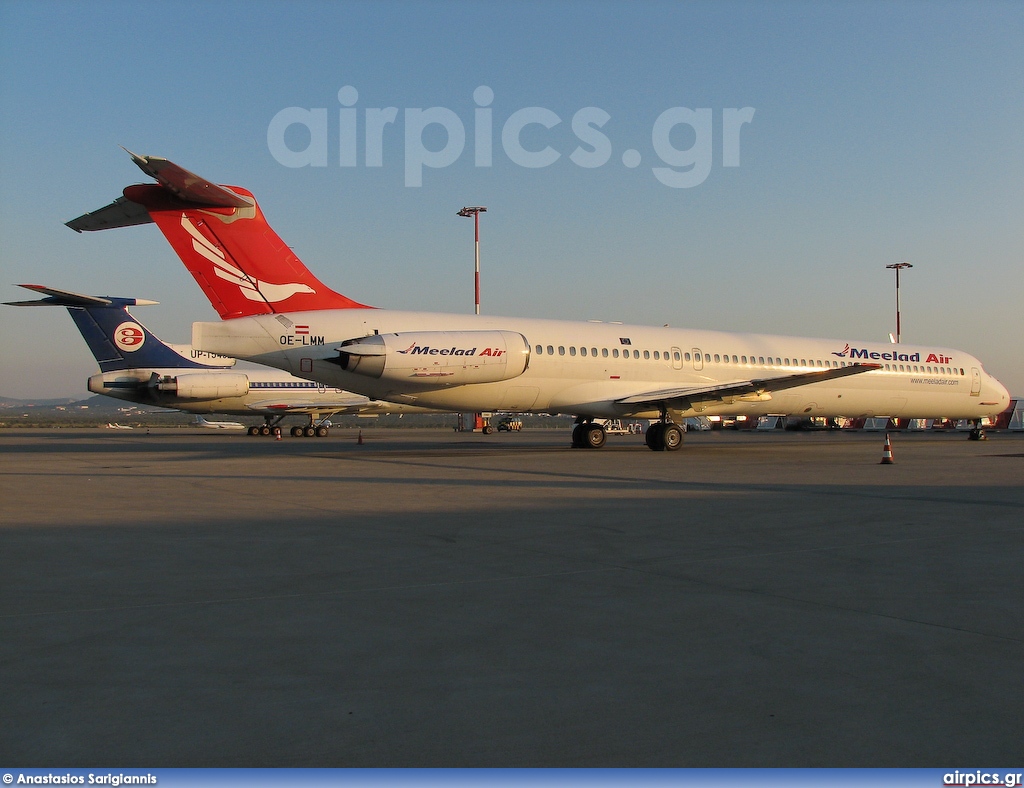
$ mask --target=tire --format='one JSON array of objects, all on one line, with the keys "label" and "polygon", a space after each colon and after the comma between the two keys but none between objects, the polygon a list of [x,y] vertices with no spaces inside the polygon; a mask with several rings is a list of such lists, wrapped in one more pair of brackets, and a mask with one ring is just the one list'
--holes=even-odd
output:
[{"label": "tire", "polygon": [[645,436],[646,445],[653,451],[664,451],[664,444],[662,440],[662,435],[665,425],[660,422],[654,422],[649,427]]},{"label": "tire", "polygon": [[592,449],[600,449],[605,445],[607,434],[605,430],[600,426],[595,424],[584,425],[584,428],[580,431],[584,447]]},{"label": "tire", "polygon": [[326,437],[329,433],[329,429],[325,426],[322,425],[315,428],[315,433],[316,437],[321,438]]},{"label": "tire", "polygon": [[247,431],[249,436],[259,436],[259,426],[250,426]]},{"label": "tire", "polygon": [[309,426],[303,429],[303,435],[306,437],[314,437],[316,433],[314,426]]},{"label": "tire", "polygon": [[267,425],[259,427],[259,434],[265,437],[271,435],[271,428]]},{"label": "tire", "polygon": [[683,432],[679,425],[672,423],[667,423],[662,430],[661,441],[664,451],[676,451],[681,448],[683,441]]},{"label": "tire", "polygon": [[303,430],[303,428],[298,426],[293,426],[290,430],[290,435],[293,437],[301,437]]},{"label": "tire", "polygon": [[491,425],[487,425],[482,428],[482,433],[485,435],[489,435],[493,433],[494,429]]},{"label": "tire", "polygon": [[573,429],[572,434],[572,448],[584,448],[585,445],[583,437],[583,431],[586,425],[580,424],[576,424]]}]

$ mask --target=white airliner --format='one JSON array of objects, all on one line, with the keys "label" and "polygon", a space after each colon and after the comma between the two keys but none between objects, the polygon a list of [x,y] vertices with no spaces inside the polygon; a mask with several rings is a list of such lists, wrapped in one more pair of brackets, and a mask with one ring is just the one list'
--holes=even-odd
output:
[{"label": "white airliner", "polygon": [[1008,392],[969,353],[944,347],[897,345],[847,339],[832,340],[629,325],[387,310],[368,307],[331,290],[313,275],[269,226],[250,191],[208,182],[165,159],[131,154],[133,161],[158,183],[129,186],[115,203],[67,223],[78,232],[155,221],[218,312],[223,322],[193,324],[193,345],[207,352],[244,358],[377,399],[448,410],[564,413],[576,416],[573,446],[597,448],[605,443],[606,431],[596,418],[656,418],[645,435],[651,450],[676,450],[682,442],[681,419],[696,415],[763,415],[941,417],[974,420],[980,436],[980,420],[1006,409]]},{"label": "white airliner", "polygon": [[200,415],[196,415],[196,425],[203,428],[221,430],[242,430],[246,429],[245,425],[239,422],[221,421],[211,421],[206,419]]},{"label": "white airliner", "polygon": [[[270,435],[287,415],[305,415],[308,424],[291,428],[292,436],[325,437],[329,430],[327,418],[335,414],[375,414],[417,411],[421,409],[379,401],[272,370],[232,370],[237,360],[163,342],[128,312],[128,307],[158,303],[141,299],[83,295],[39,285],[20,286],[45,295],[44,299],[7,303],[16,306],[58,306],[67,308],[100,367],[100,373],[89,377],[88,390],[122,400],[202,414],[261,415],[265,424],[249,428],[250,435]],[[246,429],[238,422],[207,422],[199,417],[198,426],[225,429]],[[110,424],[111,428],[131,429]]]}]

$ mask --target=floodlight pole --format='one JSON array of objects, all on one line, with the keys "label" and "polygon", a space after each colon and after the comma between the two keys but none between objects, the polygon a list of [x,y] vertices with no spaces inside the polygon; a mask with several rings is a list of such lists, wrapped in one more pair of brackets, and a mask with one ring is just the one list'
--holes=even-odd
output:
[{"label": "floodlight pole", "polygon": [[479,226],[479,214],[487,211],[487,208],[482,206],[476,206],[472,207],[463,207],[456,215],[466,217],[472,216],[474,218],[475,230],[475,275],[474,279],[475,299],[475,314],[480,315],[480,249]]},{"label": "floodlight pole", "polygon": [[885,266],[888,269],[894,269],[896,276],[896,344],[900,343],[901,329],[900,306],[900,270],[914,267],[908,262],[899,262]]}]

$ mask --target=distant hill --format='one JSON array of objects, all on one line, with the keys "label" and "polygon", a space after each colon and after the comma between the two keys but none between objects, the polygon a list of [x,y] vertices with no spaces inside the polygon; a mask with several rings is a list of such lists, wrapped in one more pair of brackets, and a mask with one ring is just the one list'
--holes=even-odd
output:
[{"label": "distant hill", "polygon": [[0,395],[0,408],[10,407],[14,408],[23,407],[51,407],[70,404],[78,401],[73,398],[43,399],[39,399],[27,400],[11,398]]}]

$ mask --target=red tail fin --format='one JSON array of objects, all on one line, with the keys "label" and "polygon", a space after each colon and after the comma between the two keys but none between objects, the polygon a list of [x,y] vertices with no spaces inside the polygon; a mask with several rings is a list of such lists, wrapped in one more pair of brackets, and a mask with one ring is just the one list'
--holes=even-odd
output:
[{"label": "red tail fin", "polygon": [[369,308],[328,288],[311,273],[270,227],[251,193],[239,187],[227,187],[246,204],[238,206],[196,201],[185,191],[183,199],[163,184],[129,186],[123,192],[127,199],[144,207],[198,283],[222,319],[288,311],[358,308]]}]

